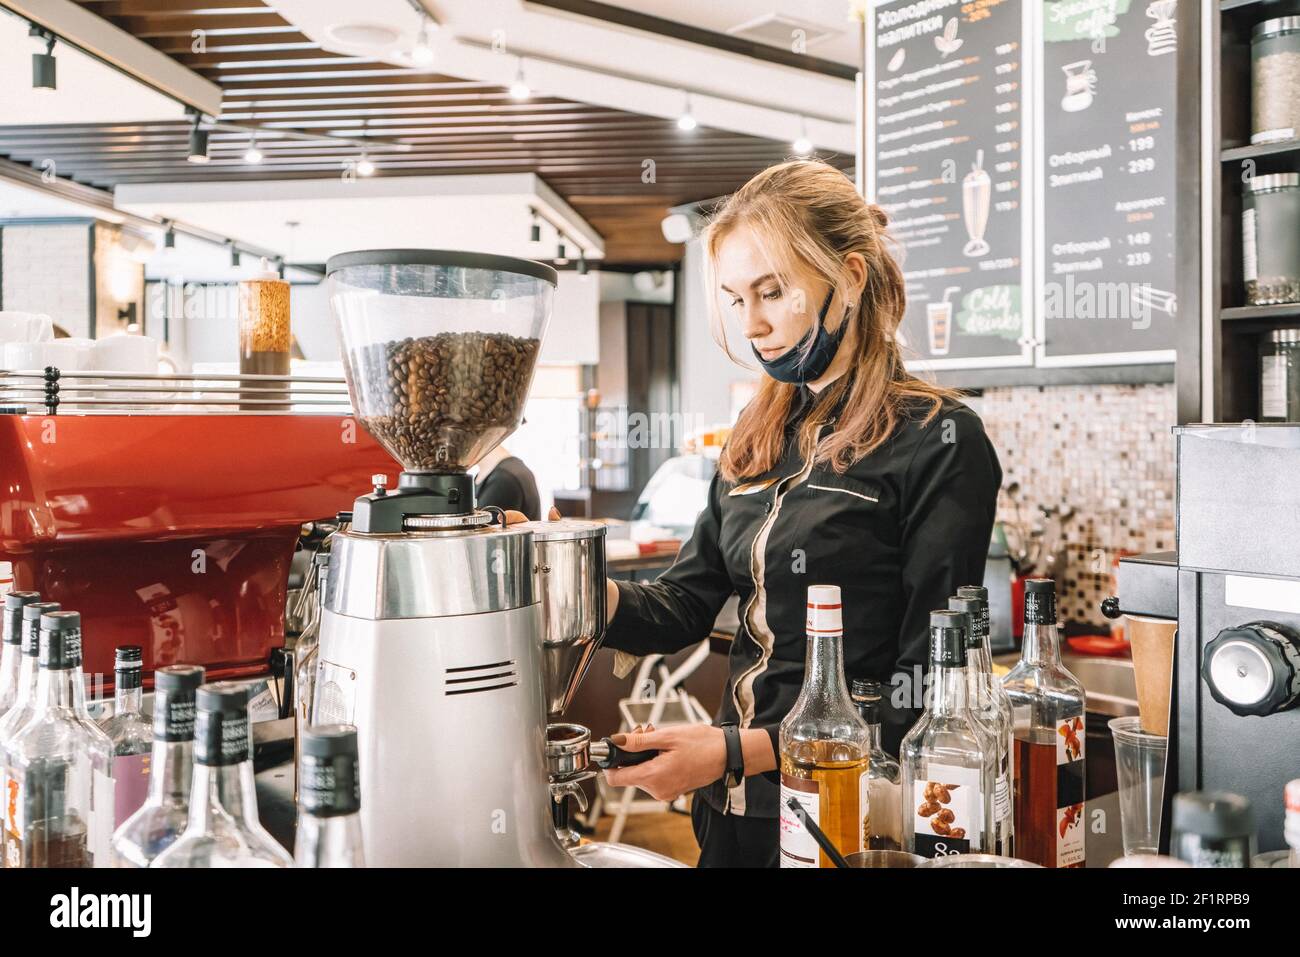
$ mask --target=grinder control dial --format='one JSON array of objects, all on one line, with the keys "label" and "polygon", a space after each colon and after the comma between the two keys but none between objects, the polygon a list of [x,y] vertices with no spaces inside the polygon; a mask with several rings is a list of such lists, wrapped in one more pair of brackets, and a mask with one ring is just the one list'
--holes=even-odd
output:
[{"label": "grinder control dial", "polygon": [[1264,716],[1285,710],[1300,700],[1300,635],[1287,626],[1267,621],[1259,621],[1223,630],[1206,645],[1203,656],[1202,675],[1213,697],[1236,714]]}]

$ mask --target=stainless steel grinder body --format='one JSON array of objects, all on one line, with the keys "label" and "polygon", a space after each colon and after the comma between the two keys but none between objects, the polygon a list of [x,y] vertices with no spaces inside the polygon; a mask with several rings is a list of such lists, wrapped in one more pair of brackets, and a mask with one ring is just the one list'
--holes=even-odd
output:
[{"label": "stainless steel grinder body", "polygon": [[544,623],[537,583],[532,532],[519,529],[479,529],[375,535],[347,532],[335,536],[322,615],[314,722],[349,722],[358,726],[362,827],[370,866],[573,866],[577,864],[554,835],[544,753],[547,716],[543,661]]}]

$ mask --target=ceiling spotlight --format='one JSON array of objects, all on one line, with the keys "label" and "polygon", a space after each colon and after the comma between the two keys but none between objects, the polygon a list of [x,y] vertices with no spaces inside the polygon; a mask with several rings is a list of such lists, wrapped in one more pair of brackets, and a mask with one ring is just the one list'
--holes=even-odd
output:
[{"label": "ceiling spotlight", "polygon": [[801,156],[807,156],[813,151],[814,147],[806,132],[806,118],[800,117],[800,134],[792,143],[792,149],[795,154]]},{"label": "ceiling spotlight", "polygon": [[585,254],[585,250],[580,250],[577,266],[577,270],[578,274],[584,276],[588,274],[589,269],[587,260]]},{"label": "ceiling spotlight", "polygon": [[697,128],[698,124],[691,110],[690,97],[689,93],[684,93],[685,102],[684,111],[677,119],[676,123],[679,130],[686,131],[691,131]]},{"label": "ceiling spotlight", "polygon": [[558,265],[564,265],[568,263],[567,252],[565,243],[562,236],[557,246],[557,252],[555,262]]},{"label": "ceiling spotlight", "polygon": [[527,100],[531,95],[531,90],[524,77],[523,64],[522,58],[520,58],[515,78],[509,87],[509,95],[516,100]]},{"label": "ceiling spotlight", "polygon": [[231,258],[230,260],[232,268],[238,268],[241,264],[241,252],[232,240],[227,243],[231,252]]},{"label": "ceiling spotlight", "polygon": [[29,34],[45,44],[45,52],[32,53],[32,86],[34,91],[42,93],[53,93],[56,89],[56,72],[57,62],[52,54],[57,39],[53,34],[33,25],[30,29]]},{"label": "ceiling spotlight", "polygon": [[435,56],[430,35],[433,24],[429,17],[423,16],[420,29],[416,42],[411,51],[411,59],[413,64],[422,67],[428,67],[434,62]]},{"label": "ceiling spotlight", "polygon": [[171,249],[175,247],[176,238],[174,226],[168,221],[164,237],[164,248]]},{"label": "ceiling spotlight", "polygon": [[260,164],[264,158],[263,152],[258,148],[257,143],[256,133],[254,133],[251,138],[247,149],[243,157],[245,162],[251,164]]},{"label": "ceiling spotlight", "polygon": [[202,114],[196,112],[189,136],[189,147],[187,159],[190,163],[201,164],[209,163],[208,151],[209,131],[201,128],[200,123],[202,119]]},{"label": "ceiling spotlight", "polygon": [[376,171],[376,166],[369,158],[367,153],[363,152],[361,157],[356,164],[356,174],[363,177],[371,177]]},{"label": "ceiling spotlight", "polygon": [[530,229],[530,241],[538,244],[541,240],[541,223],[536,211],[533,211],[532,223]]}]

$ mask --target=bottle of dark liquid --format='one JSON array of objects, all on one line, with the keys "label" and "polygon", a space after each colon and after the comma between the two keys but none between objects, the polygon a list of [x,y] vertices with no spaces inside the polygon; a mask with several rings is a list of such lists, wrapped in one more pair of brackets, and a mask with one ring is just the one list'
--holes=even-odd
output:
[{"label": "bottle of dark liquid", "polygon": [[157,856],[177,839],[187,826],[190,791],[192,783],[196,692],[203,682],[204,668],[197,666],[177,665],[157,669],[154,675],[154,718],[148,794],[142,806],[115,831],[112,841],[113,865],[119,867],[148,867]]},{"label": "bottle of dark liquid", "polygon": [[801,693],[780,726],[780,862],[782,867],[830,867],[834,866],[787,803],[794,798],[841,854],[848,855],[862,850],[863,819],[865,815],[869,732],[853,706],[843,669],[843,634],[839,586],[813,585],[808,588],[806,668]]},{"label": "bottle of dark liquid", "polygon": [[864,849],[881,850],[897,850],[901,848],[901,770],[898,762],[883,749],[880,719],[881,685],[876,680],[854,679],[851,683],[851,696],[861,718],[868,728],[867,806],[863,824]]},{"label": "bottle of dark liquid", "polygon": [[328,868],[363,867],[364,861],[359,813],[360,795],[356,727],[338,724],[312,726],[303,732],[299,794],[300,814],[295,843],[295,862],[298,867]]},{"label": "bottle of dark liquid", "polygon": [[115,792],[114,829],[119,826],[142,805],[148,792],[152,743],[152,728],[142,711],[142,649],[138,646],[123,646],[117,647],[115,655],[114,713],[100,725],[112,743],[113,773]]},{"label": "bottle of dark liquid", "polygon": [[967,671],[966,614],[940,609],[930,613],[931,694],[926,711],[904,738],[900,747],[903,801],[903,850],[926,857],[991,851],[993,844],[993,794],[998,745],[972,712]]},{"label": "bottle of dark liquid", "polygon": [[3,604],[3,631],[2,635],[3,649],[0,653],[0,717],[13,707],[18,697],[20,685],[22,620],[23,607],[40,601],[40,593],[28,591],[18,591],[5,594]]},{"label": "bottle of dark liquid", "polygon": [[258,816],[250,741],[247,686],[228,682],[218,682],[201,687],[196,694],[195,759],[187,825],[181,836],[154,859],[153,868],[223,867],[292,867],[293,859],[261,825]]},{"label": "bottle of dark liquid", "polygon": [[77,612],[55,611],[40,616],[40,666],[34,715],[9,745],[12,758],[9,801],[14,835],[6,835],[6,857],[10,867],[83,868],[106,864],[113,802],[109,740],[87,714],[81,668],[81,619]]},{"label": "bottle of dark liquid", "polygon": [[1050,579],[1029,579],[1025,588],[1024,631],[1021,660],[1001,682],[1011,704],[1014,742],[1014,828],[1016,857],[1047,867],[1084,867],[1085,858],[1085,694],[1082,685],[1060,662],[1054,584]]}]

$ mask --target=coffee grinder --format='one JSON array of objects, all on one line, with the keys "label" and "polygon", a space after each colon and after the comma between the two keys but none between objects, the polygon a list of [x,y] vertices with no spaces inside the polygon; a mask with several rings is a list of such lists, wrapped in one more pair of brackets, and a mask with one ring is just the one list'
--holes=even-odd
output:
[{"label": "coffee grinder", "polygon": [[[378,476],[373,491],[356,499],[350,528],[335,534],[322,608],[313,723],[345,722],[358,726],[362,821],[368,862],[375,866],[568,866],[630,861],[572,853],[558,837],[553,809],[589,769],[548,756],[548,714],[567,707],[606,626],[604,527],[594,523],[534,523],[504,528],[489,511],[476,510],[470,468],[519,425],[550,311],[557,273],[541,263],[476,253],[426,250],[377,250],[336,255],[327,264],[328,293],[341,338],[348,387],[358,420],[404,467],[393,490]],[[668,860],[628,848],[644,864]]]}]

